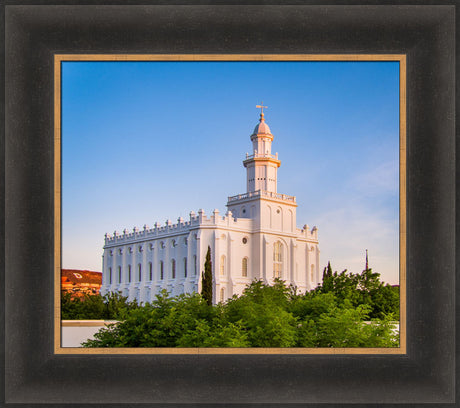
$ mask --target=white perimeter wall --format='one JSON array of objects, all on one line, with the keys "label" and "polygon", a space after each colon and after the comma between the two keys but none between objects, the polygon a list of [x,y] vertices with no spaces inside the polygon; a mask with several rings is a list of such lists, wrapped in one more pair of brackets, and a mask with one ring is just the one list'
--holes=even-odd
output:
[{"label": "white perimeter wall", "polygon": [[81,347],[81,343],[86,341],[89,339],[94,339],[94,334],[106,325],[111,323],[115,323],[117,321],[91,320],[63,320],[61,323],[61,347]]}]

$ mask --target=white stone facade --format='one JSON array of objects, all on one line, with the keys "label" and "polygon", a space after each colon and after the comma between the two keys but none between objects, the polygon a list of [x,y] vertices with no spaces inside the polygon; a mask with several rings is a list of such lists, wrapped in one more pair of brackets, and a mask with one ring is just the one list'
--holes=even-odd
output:
[{"label": "white stone facade", "polygon": [[295,197],[277,193],[277,170],[281,163],[276,155],[271,154],[272,135],[262,112],[259,123],[250,138],[253,143],[253,155],[247,155],[243,163],[247,170],[247,192],[228,198],[227,213],[222,217],[217,209],[207,217],[202,209],[196,214],[191,211],[189,220],[179,219],[174,225],[169,219],[163,227],[156,223],[154,228],[145,227],[141,230],[136,228],[131,232],[124,230],[122,235],[116,232],[112,235],[106,234],[103,258],[103,282],[100,293],[119,291],[129,298],[143,302],[152,301],[162,288],[174,295],[201,290],[201,278],[208,245],[211,249],[213,272],[213,294],[215,303],[226,300],[236,294],[241,294],[246,286],[256,278],[271,284],[277,276],[304,292],[317,286],[320,280],[319,263],[318,231],[316,227],[311,229],[306,225],[302,228],[296,228],[296,202]]}]

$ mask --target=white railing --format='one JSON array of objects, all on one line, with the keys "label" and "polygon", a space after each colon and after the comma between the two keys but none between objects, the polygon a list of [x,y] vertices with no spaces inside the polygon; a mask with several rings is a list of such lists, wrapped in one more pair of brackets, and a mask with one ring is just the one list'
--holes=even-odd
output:
[{"label": "white railing", "polygon": [[246,159],[259,158],[272,158],[277,160],[278,158],[278,153],[275,154],[275,155],[267,153],[255,153],[251,155],[250,156],[247,152],[246,154]]},{"label": "white railing", "polygon": [[228,197],[228,202],[230,202],[249,198],[262,196],[267,197],[274,198],[279,200],[288,201],[295,203],[296,201],[296,197],[294,196],[290,196],[285,194],[281,194],[273,192],[262,190],[257,190],[257,191],[240,194],[234,196]]}]

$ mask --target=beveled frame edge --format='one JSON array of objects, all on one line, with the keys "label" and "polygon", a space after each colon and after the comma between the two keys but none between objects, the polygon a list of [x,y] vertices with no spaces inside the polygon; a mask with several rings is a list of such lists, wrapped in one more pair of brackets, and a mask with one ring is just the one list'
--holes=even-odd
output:
[{"label": "beveled frame edge", "polygon": [[[301,355],[360,355],[365,354],[397,355],[406,354],[407,348],[406,316],[407,318],[406,257],[407,234],[406,227],[406,191],[406,164],[407,100],[407,59],[406,54],[99,54],[54,54],[54,238],[54,353],[64,355],[124,354],[175,355],[181,354],[190,355],[258,354]],[[389,61],[399,62],[399,279],[400,301],[400,346],[393,348],[93,348],[61,347],[61,321],[60,306],[61,292],[60,288],[61,264],[61,120],[61,64],[65,61],[256,61]]]}]

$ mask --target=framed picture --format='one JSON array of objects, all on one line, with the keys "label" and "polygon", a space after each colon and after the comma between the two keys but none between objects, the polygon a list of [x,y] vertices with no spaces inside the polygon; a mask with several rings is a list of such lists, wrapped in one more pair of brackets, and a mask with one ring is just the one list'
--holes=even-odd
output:
[{"label": "framed picture", "polygon": [[[8,5],[5,9],[6,32],[5,45],[6,52],[5,225],[6,250],[5,257],[5,403],[78,403],[83,404],[138,403],[183,405],[262,404],[299,404],[446,403],[454,401],[454,310],[455,296],[454,273],[454,92],[454,6],[242,6],[181,5],[97,6],[52,6]],[[407,99],[405,114],[407,128],[405,177],[407,186],[405,218],[407,236],[405,273],[406,295],[406,342],[398,354],[371,353],[345,354],[342,349],[325,355],[298,354],[291,350],[270,354],[218,354],[196,350],[191,354],[169,350],[169,354],[139,354],[139,350],[126,349],[122,355],[114,352],[64,355],[56,348],[55,294],[56,248],[60,236],[56,220],[61,207],[54,200],[61,187],[56,178],[55,130],[59,132],[60,117],[54,115],[57,78],[55,68],[56,56],[90,55],[174,55],[257,55],[329,55],[392,55],[405,64]]]},{"label": "framed picture", "polygon": [[[137,353],[316,353],[405,354],[405,206],[405,176],[406,156],[406,55],[309,55],[295,54],[231,55],[222,54],[202,55],[55,55],[55,184],[63,187],[56,192],[56,208],[55,233],[56,240],[55,263],[56,312],[60,306],[61,268],[81,278],[87,269],[103,271],[101,294],[120,292],[130,301],[153,302],[163,289],[171,296],[203,292],[202,277],[207,249],[213,266],[213,304],[221,303],[226,316],[237,315],[226,329],[215,329],[220,350],[183,332],[175,341],[160,342],[143,340]],[[391,293],[401,293],[402,308],[398,308],[399,298],[394,300],[401,340],[390,341],[394,328],[377,334],[387,342],[368,342],[350,338],[310,341],[299,332],[305,327],[301,316],[279,308],[287,324],[275,330],[265,325],[266,340],[259,334],[255,339],[247,329],[255,322],[244,317],[246,306],[231,297],[241,296],[254,279],[274,285],[277,277],[303,295],[321,285],[322,272],[329,262],[341,270],[377,272],[382,280],[395,286]],[[279,102],[269,107],[259,103],[254,122],[258,122],[250,138],[251,146],[241,166],[247,174],[238,183],[237,151],[244,143],[241,117],[249,119],[244,101],[256,92]],[[56,314],[56,353],[94,353],[98,350],[74,349],[65,343],[67,327],[72,324],[86,332],[82,322],[62,321]],[[166,213],[176,206],[179,215],[150,227],[139,218],[150,219],[154,213]],[[102,234],[122,220],[125,224],[137,219],[141,226],[106,234],[102,250]],[[219,195],[228,197],[227,210],[207,213],[202,209],[214,206]],[[124,353],[136,340],[122,348],[102,348],[102,353]],[[196,210],[189,213],[184,198],[189,197]],[[265,320],[276,304],[267,304],[263,313]],[[244,183],[244,189],[236,195],[227,191]],[[239,330],[233,326],[243,317],[245,329]],[[276,139],[269,127],[273,125],[280,128]],[[287,169],[278,172],[283,156]],[[215,103],[223,94],[230,102]],[[172,343],[181,345],[182,350],[170,350]],[[370,266],[366,248],[373,254]],[[302,336],[306,340],[293,342],[295,336]],[[277,146],[285,155],[274,153]],[[211,319],[205,328],[214,328]],[[296,197],[282,192],[297,192]]]}]

